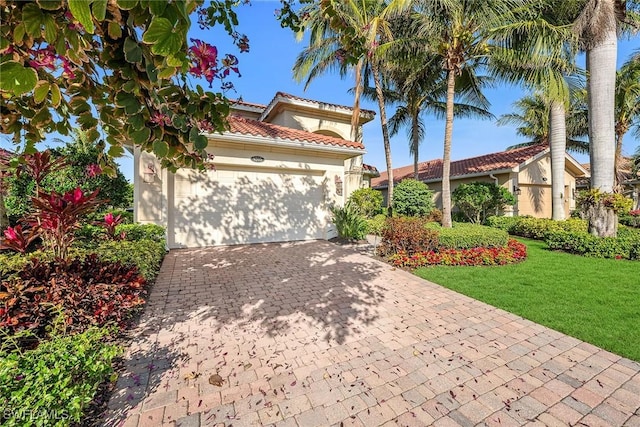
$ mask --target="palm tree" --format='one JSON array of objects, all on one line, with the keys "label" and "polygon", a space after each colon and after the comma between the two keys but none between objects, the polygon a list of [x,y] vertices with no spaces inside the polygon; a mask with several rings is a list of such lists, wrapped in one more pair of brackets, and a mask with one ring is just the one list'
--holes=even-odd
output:
[{"label": "palm tree", "polygon": [[[531,95],[527,95],[517,101],[512,105],[515,112],[502,115],[495,123],[500,126],[516,126],[516,133],[528,141],[507,147],[508,150],[539,144],[549,145],[549,105],[539,91]],[[588,143],[584,138],[588,135],[588,125],[586,121],[587,112],[583,100],[583,95],[574,93],[566,117],[567,143],[567,150],[577,153],[585,154],[589,152]]]},{"label": "palm tree", "polygon": [[418,3],[418,12],[422,18],[421,36],[426,40],[430,40],[429,48],[440,57],[446,76],[446,111],[442,179],[442,226],[452,227],[451,215],[450,158],[452,139],[456,85],[457,80],[465,71],[471,80],[477,80],[476,71],[488,65],[492,49],[491,43],[494,30],[514,20],[512,11],[524,3],[517,0],[499,0],[483,1],[461,0],[423,0]]},{"label": "palm tree", "polygon": [[[591,187],[604,192],[613,192],[615,183],[616,143],[615,120],[615,104],[617,41],[618,32],[623,29],[629,18],[626,14],[627,9],[640,6],[635,0],[587,0],[575,22],[574,29],[579,38],[581,48],[585,51],[588,75],[587,84],[589,112],[589,130],[591,174]],[[615,236],[617,232],[617,216],[615,212],[598,202],[587,214],[590,233],[601,237]]]},{"label": "palm tree", "polygon": [[624,178],[621,170],[627,162],[622,153],[623,139],[626,133],[634,127],[640,137],[640,53],[636,53],[618,70],[616,78],[615,109],[615,132],[616,146],[615,167],[616,189],[621,191],[621,183]]},{"label": "palm tree", "polygon": [[[382,89],[381,62],[379,48],[382,43],[389,42],[394,39],[389,22],[390,17],[406,8],[409,4],[410,0],[392,0],[388,2],[377,0],[347,1],[327,0],[320,3],[314,3],[311,7],[319,14],[315,21],[320,26],[327,29],[322,33],[331,36],[335,41],[335,45],[339,47],[340,61],[348,64],[355,65],[356,73],[356,103],[359,103],[361,76],[362,71],[368,66],[375,85],[378,104],[389,181],[387,201],[387,207],[391,209],[393,194],[393,176],[390,144],[384,97]],[[355,107],[353,112],[352,125],[352,132],[359,115],[359,107]]]}]

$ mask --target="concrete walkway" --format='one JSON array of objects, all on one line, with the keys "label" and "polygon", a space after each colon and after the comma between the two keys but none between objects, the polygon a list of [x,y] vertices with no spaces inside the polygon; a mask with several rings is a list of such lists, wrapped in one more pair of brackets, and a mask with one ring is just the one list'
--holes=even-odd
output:
[{"label": "concrete walkway", "polygon": [[348,248],[321,241],[172,251],[166,258],[126,357],[125,366],[109,405],[106,426],[240,426],[257,425],[298,426],[414,426],[533,425],[640,426],[640,365],[578,340],[425,281]]}]

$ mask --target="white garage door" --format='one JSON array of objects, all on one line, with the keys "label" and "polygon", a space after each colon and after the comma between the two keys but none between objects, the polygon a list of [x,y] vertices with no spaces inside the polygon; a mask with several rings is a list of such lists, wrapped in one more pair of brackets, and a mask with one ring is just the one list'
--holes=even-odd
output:
[{"label": "white garage door", "polygon": [[169,207],[169,243],[171,247],[195,247],[298,240],[325,238],[328,215],[325,203],[325,188],[321,172],[316,173],[262,169],[230,170],[220,169],[216,171],[200,172],[182,168],[174,176],[173,197]]}]

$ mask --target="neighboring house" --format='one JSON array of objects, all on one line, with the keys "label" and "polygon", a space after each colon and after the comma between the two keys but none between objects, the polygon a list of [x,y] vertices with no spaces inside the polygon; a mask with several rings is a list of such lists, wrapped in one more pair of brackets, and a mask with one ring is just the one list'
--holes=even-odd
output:
[{"label": "neighboring house", "polygon": [[[369,184],[370,178],[378,173],[375,169],[362,164],[365,148],[361,141],[350,141],[352,108],[310,100],[279,92],[268,105],[235,101],[229,118],[230,130],[221,134],[207,134],[209,141],[208,152],[215,156],[212,162],[215,168],[204,172],[182,168],[174,174],[162,169],[153,154],[134,149],[134,215],[137,222],[162,224],[167,230],[167,243],[170,248],[223,245],[330,238],[336,235],[329,208],[333,205],[342,205],[351,192]],[[359,126],[374,119],[375,112],[361,110]]]},{"label": "neighboring house", "polygon": [[[505,215],[530,215],[536,217],[550,218],[552,213],[551,202],[551,178],[550,151],[548,145],[535,145],[451,162],[451,189],[452,193],[460,184],[475,182],[490,182],[506,188],[516,196],[517,202],[515,206],[506,208]],[[564,194],[566,215],[575,208],[575,200],[576,178],[589,174],[577,161],[567,154],[565,158],[565,189]],[[442,159],[438,159],[419,163],[419,180],[425,182],[434,192],[435,205],[441,208]],[[388,182],[386,170],[371,182],[372,188],[381,190],[386,201]],[[394,169],[394,180],[396,184],[404,179],[413,178],[413,165]]]},{"label": "neighboring house", "polygon": [[[624,162],[620,171],[620,178],[622,194],[632,199],[633,201],[632,210],[636,209],[640,209],[640,175],[634,175],[632,171],[633,159],[627,157],[622,160]],[[583,178],[579,178],[576,182],[576,187],[578,191],[586,190],[590,188],[590,179],[588,176]],[[581,164],[585,170],[590,171],[590,164],[588,163]]]}]

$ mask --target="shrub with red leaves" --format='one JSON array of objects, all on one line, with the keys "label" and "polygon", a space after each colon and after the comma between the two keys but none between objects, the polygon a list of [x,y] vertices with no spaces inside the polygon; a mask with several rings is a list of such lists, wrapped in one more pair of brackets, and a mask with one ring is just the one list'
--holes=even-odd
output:
[{"label": "shrub with red leaves", "polygon": [[67,263],[55,262],[42,262],[34,259],[21,270],[16,278],[0,283],[0,327],[6,328],[12,333],[28,329],[40,337],[46,336],[47,328],[61,312],[65,318],[67,329],[73,332],[82,332],[90,326],[102,326],[108,324],[117,324],[122,326],[133,310],[143,304],[146,283],[135,267],[124,266],[118,263],[100,261],[94,253],[82,260],[76,259]]},{"label": "shrub with red leaves", "polygon": [[428,219],[417,217],[400,217],[398,218],[388,218],[386,223],[382,231],[382,242],[378,247],[378,254],[383,256],[391,254],[403,253],[413,253],[429,251],[435,249],[438,245],[438,232],[434,230],[426,228],[426,224],[430,221]]},{"label": "shrub with red leaves", "polygon": [[527,254],[525,245],[511,238],[506,247],[496,248],[448,249],[443,249],[417,252],[412,254],[403,251],[390,256],[389,262],[397,267],[416,268],[432,265],[463,266],[487,266],[504,265],[522,261],[526,258]]}]

